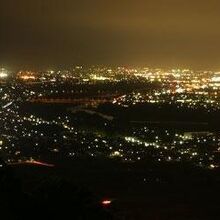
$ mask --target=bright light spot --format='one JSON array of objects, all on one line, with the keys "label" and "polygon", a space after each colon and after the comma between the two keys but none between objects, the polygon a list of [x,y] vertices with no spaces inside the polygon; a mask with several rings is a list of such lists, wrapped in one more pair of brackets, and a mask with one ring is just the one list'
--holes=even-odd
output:
[{"label": "bright light spot", "polygon": [[7,78],[8,76],[8,75],[7,71],[3,68],[1,68],[0,71],[0,78]]},{"label": "bright light spot", "polygon": [[104,200],[100,203],[102,203],[102,205],[107,206],[111,204],[113,202],[110,200]]}]

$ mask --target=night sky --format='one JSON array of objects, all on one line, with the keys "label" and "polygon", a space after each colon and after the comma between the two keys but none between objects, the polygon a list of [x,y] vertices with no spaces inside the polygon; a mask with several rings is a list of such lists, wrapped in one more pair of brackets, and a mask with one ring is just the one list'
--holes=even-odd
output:
[{"label": "night sky", "polygon": [[174,67],[186,67],[200,69],[213,69],[220,70],[220,1],[206,0],[94,0],[0,0],[0,65],[12,68],[25,68],[64,67],[73,64],[101,64],[135,66]]}]

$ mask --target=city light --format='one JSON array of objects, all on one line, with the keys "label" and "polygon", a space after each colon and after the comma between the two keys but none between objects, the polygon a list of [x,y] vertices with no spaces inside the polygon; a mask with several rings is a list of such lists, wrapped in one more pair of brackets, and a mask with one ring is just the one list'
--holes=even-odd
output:
[{"label": "city light", "polygon": [[101,202],[103,206],[107,206],[111,205],[112,201],[110,200],[104,200]]},{"label": "city light", "polygon": [[3,68],[1,68],[0,71],[0,78],[3,78],[1,79],[6,78],[8,77],[8,75],[7,70]]}]

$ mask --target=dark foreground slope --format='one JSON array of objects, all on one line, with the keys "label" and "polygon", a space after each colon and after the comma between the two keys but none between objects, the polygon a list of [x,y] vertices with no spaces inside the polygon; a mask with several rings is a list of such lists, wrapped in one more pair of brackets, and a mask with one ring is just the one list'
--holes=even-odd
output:
[{"label": "dark foreground slope", "polygon": [[[14,172],[1,173],[1,203],[2,215],[8,215],[7,219],[27,219],[31,217],[33,219],[66,219],[68,215],[71,217],[67,219],[135,219],[181,220],[185,219],[189,220],[198,219],[204,220],[220,218],[220,188],[219,190],[220,179],[219,170],[205,170],[184,164],[152,164],[146,163],[126,164],[122,164],[116,161],[90,160],[77,160],[57,164],[56,168],[50,168],[31,166],[19,166],[13,168]],[[111,199],[114,203],[109,207],[103,207],[100,202],[104,199]]]}]

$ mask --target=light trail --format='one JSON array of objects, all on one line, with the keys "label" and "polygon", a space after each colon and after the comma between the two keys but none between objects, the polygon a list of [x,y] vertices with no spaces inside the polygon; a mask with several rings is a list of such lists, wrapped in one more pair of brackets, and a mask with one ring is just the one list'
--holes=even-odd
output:
[{"label": "light trail", "polygon": [[13,101],[12,101],[8,103],[2,107],[3,109],[7,108],[13,104]]},{"label": "light trail", "polygon": [[54,164],[50,164],[43,162],[32,160],[28,160],[26,161],[19,162],[13,163],[8,163],[8,165],[23,165],[27,164],[40,166],[51,167],[51,168],[56,166]]}]

